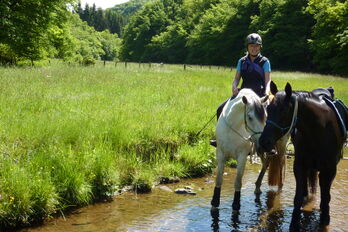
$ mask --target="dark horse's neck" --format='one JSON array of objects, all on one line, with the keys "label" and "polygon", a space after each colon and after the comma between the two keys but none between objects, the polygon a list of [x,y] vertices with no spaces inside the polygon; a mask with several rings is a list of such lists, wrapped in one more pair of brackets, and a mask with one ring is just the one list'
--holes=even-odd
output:
[{"label": "dark horse's neck", "polygon": [[339,147],[341,142],[343,144],[340,134],[339,126],[337,122],[336,116],[334,113],[326,103],[316,95],[310,92],[299,92],[293,92],[297,96],[298,102],[298,110],[296,128],[297,129],[293,139],[297,139],[308,146],[308,149],[320,151],[324,146],[328,146],[332,147],[332,143],[333,144],[337,145],[333,147]]},{"label": "dark horse's neck", "polygon": [[323,114],[323,113],[327,108],[328,107],[323,106],[323,102],[315,95],[309,92],[304,92],[300,91],[302,92],[295,92],[296,97],[297,95],[298,105],[298,109],[297,118],[298,118],[296,126],[298,130],[300,130],[304,132],[307,132],[308,127],[312,128],[316,128],[318,129],[323,127],[325,125],[322,125],[322,120],[316,120],[321,118]]}]

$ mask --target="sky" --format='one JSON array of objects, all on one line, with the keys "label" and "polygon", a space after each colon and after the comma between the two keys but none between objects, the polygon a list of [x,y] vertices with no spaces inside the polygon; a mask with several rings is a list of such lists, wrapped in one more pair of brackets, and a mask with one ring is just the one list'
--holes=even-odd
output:
[{"label": "sky", "polygon": [[85,4],[87,3],[91,6],[95,3],[97,8],[101,7],[103,9],[110,8],[118,4],[125,3],[123,2],[127,2],[130,0],[80,0],[82,8],[84,8]]}]

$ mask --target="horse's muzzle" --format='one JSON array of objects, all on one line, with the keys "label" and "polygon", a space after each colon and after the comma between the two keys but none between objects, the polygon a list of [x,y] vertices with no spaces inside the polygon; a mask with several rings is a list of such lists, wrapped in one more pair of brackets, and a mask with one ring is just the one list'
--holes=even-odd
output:
[{"label": "horse's muzzle", "polygon": [[265,136],[261,136],[259,140],[257,151],[261,153],[267,153],[271,155],[276,152],[274,148],[275,142],[271,139]]}]

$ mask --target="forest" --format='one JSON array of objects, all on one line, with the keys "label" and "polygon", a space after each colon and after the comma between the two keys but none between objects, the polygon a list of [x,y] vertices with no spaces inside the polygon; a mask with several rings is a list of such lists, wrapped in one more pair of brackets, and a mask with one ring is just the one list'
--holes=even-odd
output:
[{"label": "forest", "polygon": [[238,59],[245,54],[244,38],[253,31],[259,33],[263,39],[262,53],[271,60],[272,68],[276,70],[302,71],[334,74],[341,76],[348,76],[348,1],[340,0],[133,0],[105,10],[87,5],[83,6],[76,0],[54,0],[50,1],[40,0],[3,0],[0,4],[0,62],[4,65],[33,64],[45,59],[61,59],[65,61],[86,64],[92,64],[97,60],[129,61],[134,62],[155,62],[235,66]]}]

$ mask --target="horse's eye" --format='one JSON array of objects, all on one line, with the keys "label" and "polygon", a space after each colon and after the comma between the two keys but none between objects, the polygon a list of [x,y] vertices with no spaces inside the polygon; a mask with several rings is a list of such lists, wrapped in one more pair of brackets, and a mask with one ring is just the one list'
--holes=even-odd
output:
[{"label": "horse's eye", "polygon": [[249,115],[248,116],[248,120],[251,121],[252,121],[253,118]]}]

